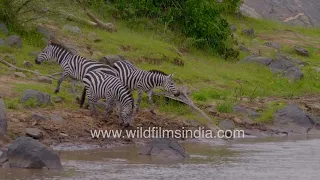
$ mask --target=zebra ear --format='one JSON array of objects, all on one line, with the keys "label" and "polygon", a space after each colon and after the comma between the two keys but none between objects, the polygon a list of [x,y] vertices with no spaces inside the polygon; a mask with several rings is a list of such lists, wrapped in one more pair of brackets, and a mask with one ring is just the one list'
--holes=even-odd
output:
[{"label": "zebra ear", "polygon": [[173,74],[171,74],[167,77],[171,78],[175,75]]}]

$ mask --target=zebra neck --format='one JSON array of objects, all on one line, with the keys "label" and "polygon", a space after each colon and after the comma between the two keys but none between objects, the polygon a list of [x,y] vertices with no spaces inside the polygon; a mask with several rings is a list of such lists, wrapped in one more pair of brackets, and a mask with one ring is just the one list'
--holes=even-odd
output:
[{"label": "zebra neck", "polygon": [[147,77],[149,77],[145,80],[147,81],[146,84],[147,86],[148,84],[149,88],[160,87],[158,86],[163,86],[165,81],[165,76],[161,74],[154,73],[150,73]]},{"label": "zebra neck", "polygon": [[66,58],[69,57],[73,56],[71,53],[64,49],[58,49],[54,55],[55,55],[55,58],[59,64],[63,64],[68,60],[72,58]]}]

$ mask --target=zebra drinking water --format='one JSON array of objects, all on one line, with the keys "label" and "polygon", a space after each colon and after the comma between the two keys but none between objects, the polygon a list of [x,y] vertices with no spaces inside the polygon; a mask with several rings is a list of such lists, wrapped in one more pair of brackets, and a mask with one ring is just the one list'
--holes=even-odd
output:
[{"label": "zebra drinking water", "polygon": [[55,59],[61,66],[64,71],[61,78],[58,81],[57,87],[56,88],[54,92],[57,93],[59,92],[61,83],[68,77],[69,77],[82,81],[85,74],[91,71],[97,70],[105,73],[110,74],[115,76],[115,70],[110,66],[91,60],[88,59],[78,55],[74,55],[69,49],[60,44],[53,42],[49,41],[48,44],[38,56],[36,57],[35,62],[36,64],[40,64],[45,61],[47,61],[50,59]]},{"label": "zebra drinking water", "polygon": [[[84,77],[83,81],[85,85],[85,90],[87,93],[90,109],[91,115],[96,114],[96,110],[95,105],[99,99],[106,98],[106,111],[105,118],[108,119],[109,114],[110,114],[118,101],[120,103],[119,116],[119,121],[122,126],[128,127],[132,120],[134,105],[134,100],[131,91],[126,87],[122,83],[119,78],[101,72],[95,71],[89,71]],[[84,100],[84,97],[81,99]]]},{"label": "zebra drinking water", "polygon": [[152,89],[156,87],[163,87],[167,91],[175,95],[176,96],[180,96],[180,91],[176,87],[174,83],[172,78],[173,74],[169,75],[161,71],[155,70],[146,71],[137,68],[132,64],[126,61],[117,61],[110,64],[116,71],[117,75],[126,87],[127,86],[130,90],[138,90],[138,97],[137,102],[134,109],[138,112],[140,103],[141,103],[142,97],[143,92],[147,92],[149,103],[151,108],[150,109],[151,113],[155,114],[153,106],[152,95]]}]

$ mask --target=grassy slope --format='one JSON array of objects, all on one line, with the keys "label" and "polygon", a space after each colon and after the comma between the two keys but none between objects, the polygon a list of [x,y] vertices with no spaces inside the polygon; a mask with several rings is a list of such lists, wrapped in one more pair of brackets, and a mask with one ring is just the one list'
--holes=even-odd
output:
[{"label": "grassy slope", "polygon": [[[83,56],[95,59],[108,54],[121,54],[135,62],[138,67],[145,69],[159,69],[169,73],[174,73],[176,79],[179,84],[187,84],[193,92],[192,95],[195,101],[199,103],[210,103],[218,101],[221,111],[230,112],[230,103],[235,102],[235,97],[244,96],[251,98],[271,96],[289,97],[302,95],[306,93],[320,93],[320,85],[319,83],[320,75],[308,66],[303,69],[305,76],[301,81],[295,83],[291,83],[286,79],[272,74],[269,69],[260,65],[252,64],[245,64],[233,62],[228,62],[216,56],[201,51],[190,49],[188,53],[179,56],[178,50],[180,46],[176,41],[175,34],[161,27],[157,30],[151,25],[145,24],[135,26],[135,29],[129,28],[127,22],[121,21],[116,23],[119,32],[111,33],[98,29],[80,24],[69,22],[57,16],[55,16],[41,21],[51,26],[58,37],[64,42],[74,44]],[[237,34],[239,38],[239,42],[244,44],[249,47],[252,51],[261,51],[262,55],[269,56],[274,56],[277,52],[262,45],[269,39],[286,38],[290,43],[284,41],[282,51],[316,66],[320,66],[320,53],[316,46],[319,45],[319,39],[320,29],[307,29],[290,27],[271,22],[261,20],[245,19],[240,20],[229,18],[238,28]],[[17,61],[17,66],[23,67],[23,61],[26,60],[33,62],[33,57],[27,55],[33,51],[41,51],[41,43],[35,43],[42,40],[37,36],[26,35],[23,39],[24,45],[22,50],[0,47],[1,54],[11,54],[15,56]],[[158,99],[157,102],[158,109],[163,112],[167,112],[179,115],[183,115],[193,118],[187,107],[175,102],[169,102],[169,104],[165,104],[163,99]],[[24,89],[38,89],[52,94],[56,83],[55,81],[53,85],[39,84],[22,85],[16,84],[14,89],[21,94]],[[67,102],[60,106],[77,108],[69,91],[68,83],[64,83],[62,87],[60,96],[64,97]],[[41,66],[35,66],[30,69],[36,69],[43,73],[47,74],[60,71],[59,65],[46,64]],[[292,49],[295,45],[301,45],[307,48],[311,53],[311,58],[304,58],[296,56]],[[81,28],[81,35],[71,34],[62,30],[63,25],[68,23],[75,25]],[[62,3],[58,9],[73,12],[78,16],[82,17],[86,17],[84,13],[78,10],[81,8],[75,6],[71,7]],[[249,27],[255,28],[256,36],[253,38],[242,35],[241,30]],[[174,66],[171,62],[176,58],[180,58],[184,60],[184,67]],[[96,34],[103,40],[98,43],[93,42],[89,37],[92,31]],[[19,97],[6,99],[7,103],[18,102]],[[130,46],[131,51],[122,51],[120,46]],[[0,74],[5,74],[9,73],[3,65],[0,65],[3,70]],[[156,59],[157,63],[148,63],[149,59]],[[242,52],[240,57],[244,57],[248,54]],[[147,102],[145,99],[143,106],[147,107]],[[287,30],[292,33],[286,34]],[[111,20],[107,18],[103,21]]]}]

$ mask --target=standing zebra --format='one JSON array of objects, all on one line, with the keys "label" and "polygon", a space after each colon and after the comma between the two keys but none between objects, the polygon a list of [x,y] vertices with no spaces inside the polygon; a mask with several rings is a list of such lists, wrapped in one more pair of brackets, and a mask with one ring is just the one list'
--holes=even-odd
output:
[{"label": "standing zebra", "polygon": [[134,100],[131,92],[127,87],[123,85],[119,78],[114,76],[110,75],[97,71],[89,71],[84,77],[83,81],[85,85],[85,89],[87,93],[90,109],[91,116],[92,115],[96,114],[96,110],[95,105],[99,99],[106,98],[106,108],[105,117],[107,120],[110,113],[111,113],[117,102],[120,102],[119,119],[120,124],[127,128],[130,124],[132,119],[134,106]]},{"label": "standing zebra", "polygon": [[155,114],[153,105],[152,96],[152,89],[156,87],[163,87],[167,91],[175,95],[176,96],[180,96],[180,91],[176,87],[174,83],[172,78],[173,74],[168,75],[162,71],[154,70],[147,71],[136,68],[134,65],[126,61],[119,61],[111,63],[111,66],[116,70],[117,74],[122,82],[126,86],[131,90],[138,90],[138,97],[137,102],[134,109],[138,112],[140,103],[141,103],[142,97],[143,92],[147,92],[149,102],[150,106],[150,110],[152,114]]},{"label": "standing zebra", "polygon": [[36,64],[40,64],[45,61],[47,61],[50,59],[54,59],[60,64],[64,71],[61,78],[58,81],[57,87],[56,88],[54,92],[57,93],[59,92],[61,83],[68,77],[70,76],[72,78],[82,81],[85,74],[91,71],[97,70],[102,72],[116,76],[115,71],[112,67],[83,57],[78,55],[75,55],[67,49],[67,48],[60,44],[49,41],[48,44],[38,56],[36,57],[35,62]]}]

